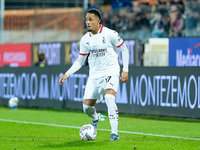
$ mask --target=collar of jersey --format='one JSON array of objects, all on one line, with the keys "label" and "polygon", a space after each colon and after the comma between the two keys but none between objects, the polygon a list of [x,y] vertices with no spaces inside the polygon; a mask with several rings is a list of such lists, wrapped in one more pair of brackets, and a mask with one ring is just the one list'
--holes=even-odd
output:
[{"label": "collar of jersey", "polygon": [[[99,30],[98,33],[99,34],[102,32],[103,26],[104,25],[101,25]],[[89,33],[90,37],[93,35],[95,34],[92,34],[90,31]]]}]

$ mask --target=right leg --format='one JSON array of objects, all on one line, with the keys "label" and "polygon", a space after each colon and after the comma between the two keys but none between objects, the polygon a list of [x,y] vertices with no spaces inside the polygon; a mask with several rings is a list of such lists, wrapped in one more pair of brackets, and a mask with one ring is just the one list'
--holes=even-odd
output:
[{"label": "right leg", "polygon": [[[83,110],[85,113],[86,114],[93,119],[92,124],[93,126],[97,127],[97,125],[99,121],[99,117],[96,112],[96,110],[94,106],[96,103],[97,99],[99,100],[101,97],[100,97],[100,93],[99,86],[100,88],[100,83],[99,79],[94,79],[89,77],[87,82],[84,94],[83,101]],[[102,97],[103,98],[103,95]]]},{"label": "right leg", "polygon": [[83,102],[83,110],[85,113],[87,115],[92,118],[94,119],[92,120],[97,120],[98,118],[98,114],[97,116],[96,110],[94,106],[96,102],[96,99],[84,99]]},{"label": "right leg", "polygon": [[83,110],[87,116],[91,117],[93,119],[92,124],[96,129],[99,121],[99,117],[96,112],[96,108],[94,106],[96,102],[96,99],[84,99],[83,102]]}]

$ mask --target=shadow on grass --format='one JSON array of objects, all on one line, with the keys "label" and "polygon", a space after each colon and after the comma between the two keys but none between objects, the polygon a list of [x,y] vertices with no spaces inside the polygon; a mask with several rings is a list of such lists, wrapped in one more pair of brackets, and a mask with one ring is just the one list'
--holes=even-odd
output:
[{"label": "shadow on grass", "polygon": [[37,148],[41,149],[40,148],[42,149],[47,148],[57,149],[55,148],[66,148],[66,150],[68,150],[69,147],[69,149],[70,150],[70,148],[81,148],[79,149],[93,146],[98,146],[106,143],[110,141],[90,141],[76,140],[72,140],[74,141],[69,141],[61,143],[56,144],[55,142],[54,144],[52,143],[46,144]]}]

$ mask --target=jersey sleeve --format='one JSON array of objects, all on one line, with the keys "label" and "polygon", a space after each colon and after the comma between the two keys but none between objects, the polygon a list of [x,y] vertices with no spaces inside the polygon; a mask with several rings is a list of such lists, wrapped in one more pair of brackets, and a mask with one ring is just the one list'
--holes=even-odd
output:
[{"label": "jersey sleeve", "polygon": [[120,36],[116,31],[111,30],[112,33],[110,34],[110,38],[112,42],[113,46],[118,47],[120,47],[124,42]]},{"label": "jersey sleeve", "polygon": [[80,53],[78,54],[83,55],[88,55],[89,54],[89,50],[86,46],[86,42],[83,37],[80,42]]},{"label": "jersey sleeve", "polygon": [[85,56],[79,55],[78,59],[77,59],[67,72],[65,73],[68,77],[72,74],[73,74],[78,70],[81,68],[85,61],[87,57]]}]

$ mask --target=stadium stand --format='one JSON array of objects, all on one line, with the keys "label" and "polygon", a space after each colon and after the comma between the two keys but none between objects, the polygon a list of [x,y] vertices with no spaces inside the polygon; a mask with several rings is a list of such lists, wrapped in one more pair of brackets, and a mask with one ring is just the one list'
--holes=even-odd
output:
[{"label": "stadium stand", "polygon": [[[130,5],[120,8],[118,13],[114,13],[112,6],[112,0],[108,1],[97,1],[103,12],[103,21],[102,23],[110,28],[118,31],[122,38],[129,39],[138,39],[140,43],[147,43],[149,38],[176,37],[195,37],[200,36],[200,0],[183,0],[185,1],[177,0],[141,0],[129,1],[133,4],[131,8]],[[22,0],[18,1],[6,0],[5,6],[4,32],[5,36],[4,43],[10,43],[39,42],[46,42],[54,40],[60,41],[79,40],[83,29],[84,29],[84,14],[83,1],[81,0],[70,1],[58,0],[59,1],[47,0],[42,1],[36,0],[30,1]]]}]

